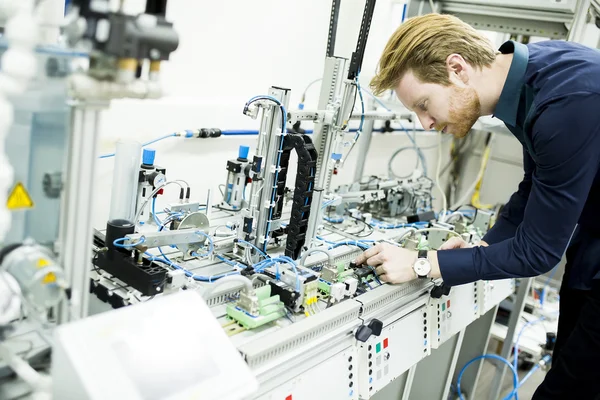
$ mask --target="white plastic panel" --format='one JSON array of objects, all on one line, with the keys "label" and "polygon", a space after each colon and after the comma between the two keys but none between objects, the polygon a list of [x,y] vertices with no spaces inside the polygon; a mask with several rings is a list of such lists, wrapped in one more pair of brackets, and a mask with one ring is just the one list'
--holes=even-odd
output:
[{"label": "white plastic panel", "polygon": [[339,400],[354,400],[358,399],[357,381],[357,362],[358,360],[356,347],[352,346],[316,366],[286,382],[275,389],[267,393],[256,398],[256,400],[312,400],[316,399]]},{"label": "white plastic panel", "polygon": [[359,362],[359,393],[361,399],[367,399],[404,373],[412,366],[422,359],[430,354],[430,349],[428,337],[427,306],[423,305],[407,315],[384,327],[379,337],[372,336],[366,343],[358,342]]},{"label": "white plastic panel", "polygon": [[506,280],[486,281],[477,281],[476,294],[478,303],[479,315],[481,316],[494,307],[511,294],[513,293],[515,283],[514,279],[504,279]]},{"label": "white plastic panel", "polygon": [[430,331],[432,340],[431,347],[436,349],[447,340],[478,318],[478,305],[476,301],[475,288],[475,284],[472,283],[453,287],[448,296],[443,296],[439,299],[431,298],[429,302],[429,313]]}]

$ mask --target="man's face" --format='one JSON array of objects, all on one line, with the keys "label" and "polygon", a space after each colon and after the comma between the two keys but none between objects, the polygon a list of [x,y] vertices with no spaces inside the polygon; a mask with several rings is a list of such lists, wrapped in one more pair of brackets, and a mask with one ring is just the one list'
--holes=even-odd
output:
[{"label": "man's face", "polygon": [[447,86],[429,83],[423,83],[415,77],[412,71],[408,71],[402,78],[396,88],[396,93],[400,101],[410,110],[416,113],[424,129],[433,129],[454,135],[457,138],[465,137],[480,115],[480,103],[478,95],[474,89],[451,77],[451,85]]}]

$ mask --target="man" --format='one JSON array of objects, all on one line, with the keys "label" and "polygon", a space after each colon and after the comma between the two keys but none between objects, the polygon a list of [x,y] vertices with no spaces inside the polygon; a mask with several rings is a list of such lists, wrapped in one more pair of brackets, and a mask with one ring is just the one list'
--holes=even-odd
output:
[{"label": "man", "polygon": [[512,195],[494,226],[477,246],[471,247],[461,240],[453,239],[444,246],[447,250],[422,254],[382,243],[368,250],[355,261],[375,266],[382,280],[392,283],[401,283],[420,277],[442,278],[448,285],[459,285],[482,279],[488,280],[535,276],[549,271],[558,264],[567,246],[567,265],[560,293],[560,317],[553,365],[533,399],[594,399],[600,392],[600,207],[600,52],[577,44],[561,41],[547,41],[526,45],[508,41],[496,53],[486,37],[453,16],[431,14],[406,20],[391,37],[380,60],[378,73],[370,84],[376,94],[393,89],[402,103],[417,114],[424,128],[434,129],[464,138],[479,117],[492,114],[503,122],[523,146],[525,174],[517,192]]}]

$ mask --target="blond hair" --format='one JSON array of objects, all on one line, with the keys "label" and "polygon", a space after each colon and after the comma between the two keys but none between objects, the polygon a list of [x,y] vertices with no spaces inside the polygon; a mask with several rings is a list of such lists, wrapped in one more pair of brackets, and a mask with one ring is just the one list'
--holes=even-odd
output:
[{"label": "blond hair", "polygon": [[450,84],[446,63],[447,57],[452,54],[459,54],[472,66],[481,68],[485,66],[490,66],[495,59],[495,51],[490,42],[484,35],[454,16],[437,14],[428,14],[407,19],[394,33],[389,40],[379,61],[379,70],[369,85],[375,94],[380,94],[386,90],[394,89],[407,71],[412,71],[419,80],[425,83],[434,83],[446,86]]}]

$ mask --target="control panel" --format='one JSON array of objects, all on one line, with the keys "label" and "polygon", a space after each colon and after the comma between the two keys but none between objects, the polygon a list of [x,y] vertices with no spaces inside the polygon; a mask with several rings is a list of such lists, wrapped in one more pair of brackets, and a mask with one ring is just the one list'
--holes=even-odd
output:
[{"label": "control panel", "polygon": [[476,296],[475,284],[472,283],[453,287],[448,295],[437,298],[430,298],[429,305],[430,322],[431,348],[436,349],[447,340],[478,318],[478,306]]},{"label": "control panel", "polygon": [[485,281],[478,281],[476,284],[476,293],[479,312],[479,317],[493,308],[503,300],[514,292],[515,279],[503,279],[505,280]]},{"label": "control panel", "polygon": [[392,381],[400,376],[412,366],[430,353],[430,349],[428,331],[429,331],[427,306],[423,305],[405,316],[383,327],[382,333],[378,336],[373,336],[365,342],[358,342],[359,364],[359,394],[361,399],[368,399]]}]

